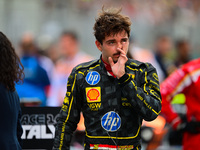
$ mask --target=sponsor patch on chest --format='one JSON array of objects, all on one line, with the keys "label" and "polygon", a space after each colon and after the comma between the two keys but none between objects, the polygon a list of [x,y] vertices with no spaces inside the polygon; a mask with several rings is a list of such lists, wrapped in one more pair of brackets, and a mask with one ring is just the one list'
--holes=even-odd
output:
[{"label": "sponsor patch on chest", "polygon": [[86,95],[87,101],[88,103],[97,102],[101,102],[101,87],[86,87]]},{"label": "sponsor patch on chest", "polygon": [[86,78],[85,78],[87,83],[90,85],[96,85],[100,80],[100,74],[96,71],[90,71],[92,72],[88,72]]},{"label": "sponsor patch on chest", "polygon": [[101,118],[101,124],[103,128],[107,131],[112,132],[116,131],[120,128],[121,124],[121,119],[119,115],[120,114],[115,113],[117,112],[111,111],[107,113]]}]

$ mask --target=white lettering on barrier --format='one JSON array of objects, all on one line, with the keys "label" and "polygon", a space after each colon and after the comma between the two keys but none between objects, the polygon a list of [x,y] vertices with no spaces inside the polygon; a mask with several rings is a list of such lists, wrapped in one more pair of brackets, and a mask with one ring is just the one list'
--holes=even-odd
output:
[{"label": "white lettering on barrier", "polygon": [[[34,139],[32,138],[39,139],[53,139],[55,135],[54,136],[55,130],[55,129],[54,125],[22,125],[23,130],[22,139]],[[47,133],[48,128],[50,131],[50,133]]]}]

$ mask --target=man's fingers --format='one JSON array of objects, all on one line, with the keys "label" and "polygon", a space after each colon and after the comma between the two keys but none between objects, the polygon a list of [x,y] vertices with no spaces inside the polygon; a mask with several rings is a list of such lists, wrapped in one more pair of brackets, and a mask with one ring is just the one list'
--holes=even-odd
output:
[{"label": "man's fingers", "polygon": [[127,57],[126,54],[122,54],[121,52],[120,56],[125,57]]},{"label": "man's fingers", "polygon": [[110,56],[108,59],[110,66],[113,66],[114,64],[113,60]]},{"label": "man's fingers", "polygon": [[122,49],[118,48],[117,49],[121,54],[125,54],[126,56],[126,54]]},{"label": "man's fingers", "polygon": [[125,60],[127,61],[128,59],[126,55],[127,54],[122,54],[121,52],[120,57],[121,57]]}]

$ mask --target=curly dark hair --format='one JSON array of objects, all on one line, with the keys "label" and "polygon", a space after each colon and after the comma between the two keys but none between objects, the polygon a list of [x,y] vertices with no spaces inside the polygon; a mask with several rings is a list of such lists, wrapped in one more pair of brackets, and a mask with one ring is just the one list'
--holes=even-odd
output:
[{"label": "curly dark hair", "polygon": [[104,7],[102,7],[102,12],[100,12],[98,18],[97,18],[93,28],[94,30],[94,35],[97,41],[99,41],[102,45],[102,42],[105,38],[105,36],[108,36],[112,34],[114,35],[124,30],[125,30],[128,35],[128,37],[130,37],[130,33],[131,27],[130,29],[131,23],[131,22],[130,18],[124,15],[120,14],[120,13],[122,9],[117,9],[111,8],[107,10],[104,10]]},{"label": "curly dark hair", "polygon": [[14,91],[15,89],[15,83],[19,83],[23,82],[24,74],[23,69],[24,71],[24,68],[11,43],[7,37],[1,32],[0,33],[0,69],[1,67],[0,76],[0,83],[1,83],[9,90]]}]

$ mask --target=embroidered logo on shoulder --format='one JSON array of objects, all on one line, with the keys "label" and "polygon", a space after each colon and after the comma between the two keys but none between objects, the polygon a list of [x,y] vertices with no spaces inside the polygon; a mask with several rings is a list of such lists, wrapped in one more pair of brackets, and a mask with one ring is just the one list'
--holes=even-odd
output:
[{"label": "embroidered logo on shoulder", "polygon": [[111,111],[107,113],[101,118],[101,124],[103,128],[107,131],[112,132],[116,131],[120,128],[121,124],[121,119],[119,115],[115,112],[113,111]]},{"label": "embroidered logo on shoulder", "polygon": [[87,101],[88,103],[95,102],[101,102],[101,88],[99,87],[87,87],[86,89],[86,93]]},{"label": "embroidered logo on shoulder", "polygon": [[90,73],[89,71],[86,77],[86,80],[88,84],[92,85],[96,85],[100,80],[100,74],[99,73],[95,71],[91,71]]}]

